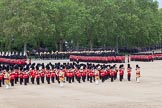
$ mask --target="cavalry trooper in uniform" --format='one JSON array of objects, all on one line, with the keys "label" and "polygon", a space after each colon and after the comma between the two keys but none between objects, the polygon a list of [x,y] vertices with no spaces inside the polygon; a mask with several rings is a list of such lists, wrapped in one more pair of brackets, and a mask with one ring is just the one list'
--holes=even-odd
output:
[{"label": "cavalry trooper in uniform", "polygon": [[95,78],[95,82],[97,86],[99,84],[100,76],[99,70],[101,69],[100,65],[97,69],[96,68],[94,72]]},{"label": "cavalry trooper in uniform", "polygon": [[141,78],[140,72],[140,68],[137,64],[136,67],[136,80],[138,84],[140,81],[140,76]]},{"label": "cavalry trooper in uniform", "polygon": [[5,73],[4,77],[5,81],[6,89],[8,89],[10,85],[10,79],[9,81],[10,75],[8,71],[5,71]]}]

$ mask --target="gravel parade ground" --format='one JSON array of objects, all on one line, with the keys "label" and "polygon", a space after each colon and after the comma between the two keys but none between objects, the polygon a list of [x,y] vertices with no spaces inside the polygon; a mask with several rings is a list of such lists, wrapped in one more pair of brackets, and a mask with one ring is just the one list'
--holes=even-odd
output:
[{"label": "gravel parade ground", "polygon": [[[26,86],[17,84],[9,89],[5,89],[5,86],[0,88],[0,108],[162,108],[162,61],[155,61],[153,62],[130,62],[132,69],[132,81],[130,82],[127,81],[127,74],[125,69],[124,81],[120,82],[118,78],[115,82],[110,82],[110,79],[105,81],[103,84],[101,81],[99,85],[95,85],[95,83],[86,82],[80,84],[77,82],[69,84],[67,81],[62,89],[57,82],[49,85],[45,84],[36,85],[29,84]],[[140,83],[136,83],[135,78],[135,67],[137,63],[141,68],[141,76]],[[53,62],[51,63],[58,62],[68,62],[68,60],[33,60],[32,62],[40,63],[45,62],[43,63]],[[125,67],[127,67],[127,63],[125,63]],[[119,66],[119,64],[116,65]]]}]

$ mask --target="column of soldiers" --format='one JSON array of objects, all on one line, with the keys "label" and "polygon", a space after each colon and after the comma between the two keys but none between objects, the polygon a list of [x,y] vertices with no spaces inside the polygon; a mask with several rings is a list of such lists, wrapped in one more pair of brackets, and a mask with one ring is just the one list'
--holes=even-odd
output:
[{"label": "column of soldiers", "polygon": [[[70,54],[71,55],[86,56],[110,56],[111,54],[111,56],[115,55],[115,52],[113,51],[107,50],[109,51],[106,50],[104,51],[76,51],[62,52],[57,52],[59,51],[53,52],[55,51],[49,52],[36,52],[32,54],[31,55],[35,57],[37,59],[69,59]],[[30,54],[29,55],[30,57]]]},{"label": "column of soldiers", "polygon": [[[2,85],[6,85],[6,88],[9,88],[10,86],[14,86],[19,83],[21,85],[35,84],[36,83],[38,85],[46,83],[49,84],[54,83],[57,81],[60,86],[63,87],[65,82],[73,83],[76,82],[80,83],[84,82],[88,82],[87,81],[91,83],[96,82],[94,83],[99,84],[99,82],[104,82],[109,79],[110,79],[111,82],[113,82],[118,79],[118,74],[119,76],[119,81],[123,81],[125,72],[125,69],[123,64],[119,66],[119,68],[115,65],[108,65],[102,64],[104,65],[99,64],[95,65],[96,64],[92,64],[86,63],[88,64],[68,63],[62,63],[64,64],[58,63],[54,63],[56,64],[48,63],[46,66],[44,63],[40,64],[38,64],[32,63],[34,64],[18,65],[8,65],[2,64],[0,66],[0,87],[2,87]],[[132,69],[129,63],[126,70],[126,72],[128,81],[131,81],[131,77]],[[140,82],[140,68],[137,64],[136,66],[136,81],[139,82]]]},{"label": "column of soldiers", "polygon": [[9,52],[0,52],[0,58],[14,59],[26,59],[26,57],[27,57],[25,53],[19,52],[11,52],[7,51]]}]

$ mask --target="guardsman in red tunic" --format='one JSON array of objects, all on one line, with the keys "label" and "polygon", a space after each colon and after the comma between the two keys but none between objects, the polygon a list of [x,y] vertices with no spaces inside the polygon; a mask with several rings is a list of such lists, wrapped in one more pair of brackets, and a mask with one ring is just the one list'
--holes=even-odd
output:
[{"label": "guardsman in red tunic", "polygon": [[119,78],[121,82],[123,80],[124,72],[124,65],[120,65],[119,68]]},{"label": "guardsman in red tunic", "polygon": [[44,69],[41,69],[40,74],[41,78],[41,82],[44,83],[45,74]]},{"label": "guardsman in red tunic", "polygon": [[86,78],[86,72],[84,66],[82,72],[81,70],[82,81],[85,82]]},{"label": "guardsman in red tunic", "polygon": [[19,75],[20,81],[20,85],[22,85],[23,81],[23,72],[21,70]]},{"label": "guardsman in red tunic", "polygon": [[[77,70],[75,74],[76,78],[76,79],[80,84],[81,76],[80,70]],[[81,68],[81,70],[82,70],[82,69]]]},{"label": "guardsman in red tunic", "polygon": [[51,80],[53,84],[55,81],[55,77],[56,75],[53,69],[49,72],[51,72]]},{"label": "guardsman in red tunic", "polygon": [[50,84],[50,80],[51,74],[49,70],[46,70],[46,79],[48,84]]},{"label": "guardsman in red tunic", "polygon": [[19,74],[17,68],[14,73],[15,79],[15,84],[17,84],[18,80],[18,78]]},{"label": "guardsman in red tunic", "polygon": [[31,79],[32,84],[34,84],[35,78],[35,72],[34,67],[30,69],[30,73]]},{"label": "guardsman in red tunic", "polygon": [[23,75],[24,81],[24,85],[27,85],[28,75],[27,71],[25,71]]},{"label": "guardsman in red tunic", "polygon": [[130,64],[128,64],[127,73],[128,82],[129,81],[131,81],[131,71],[132,67],[131,69]]},{"label": "guardsman in red tunic", "polygon": [[94,71],[94,69],[92,70],[90,69],[88,73],[88,75],[90,83],[92,83],[92,79],[94,75],[92,71]]},{"label": "guardsman in red tunic", "polygon": [[115,71],[113,66],[111,66],[110,69],[110,74],[111,82],[115,81],[114,80],[114,71]]},{"label": "guardsman in red tunic", "polygon": [[105,75],[106,77],[106,72],[105,68],[102,68],[102,70],[100,70],[101,81],[104,82],[106,80]]},{"label": "guardsman in red tunic", "polygon": [[106,69],[106,76],[108,80],[110,77],[110,65],[108,65]]},{"label": "guardsman in red tunic", "polygon": [[116,80],[117,79],[118,69],[116,66],[116,63],[114,66],[115,69],[114,74],[114,80]]},{"label": "guardsman in red tunic", "polygon": [[0,87],[2,87],[2,78],[3,78],[1,70],[0,71]]},{"label": "guardsman in red tunic", "polygon": [[75,70],[74,69],[70,69],[70,70],[67,75],[68,75],[69,78],[68,79],[70,84],[72,81],[73,76],[74,78],[74,72]]},{"label": "guardsman in red tunic", "polygon": [[15,75],[16,74],[12,72],[11,74],[10,72],[10,80],[11,86],[14,86]]},{"label": "guardsman in red tunic", "polygon": [[35,74],[37,85],[40,85],[40,74],[38,70],[38,68]]}]

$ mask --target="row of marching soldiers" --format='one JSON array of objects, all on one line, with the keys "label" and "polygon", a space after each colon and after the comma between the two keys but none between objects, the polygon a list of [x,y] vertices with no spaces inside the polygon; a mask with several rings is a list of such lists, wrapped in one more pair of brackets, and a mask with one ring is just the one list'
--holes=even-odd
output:
[{"label": "row of marching soldiers", "polygon": [[[100,80],[103,82],[109,79],[110,79],[111,82],[118,79],[123,82],[125,69],[123,64],[119,66],[119,68],[118,69],[116,65],[104,65],[96,64],[98,65],[92,64],[87,64],[67,63],[61,64],[56,62],[54,66],[52,63],[47,64],[46,67],[43,63],[41,64],[37,64],[37,66],[34,62],[33,64],[28,64],[24,66],[8,66],[10,65],[4,66],[0,66],[0,87],[5,84],[7,89],[8,88],[11,86],[13,86],[18,83],[26,85],[29,83],[34,84],[40,85],[40,83],[45,83],[46,80],[47,84],[54,83],[57,81],[60,85],[62,87],[66,81],[67,82],[72,83],[77,81],[79,83],[88,81],[91,83],[96,82],[94,83],[99,84]],[[127,80],[130,81],[131,81],[131,77],[132,69],[130,65],[131,64],[128,64],[127,69]],[[139,82],[140,74],[140,68],[137,64],[136,66],[136,81]],[[118,76],[119,74],[119,78],[117,78]]]}]

